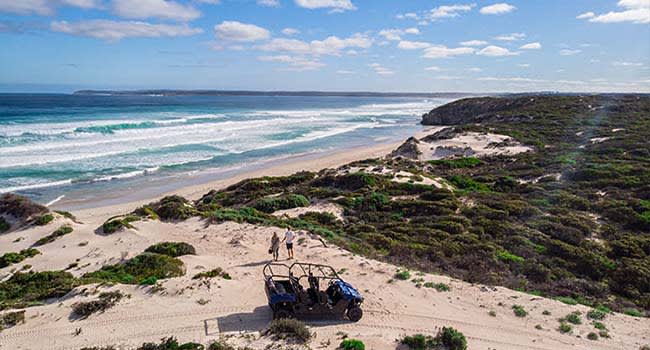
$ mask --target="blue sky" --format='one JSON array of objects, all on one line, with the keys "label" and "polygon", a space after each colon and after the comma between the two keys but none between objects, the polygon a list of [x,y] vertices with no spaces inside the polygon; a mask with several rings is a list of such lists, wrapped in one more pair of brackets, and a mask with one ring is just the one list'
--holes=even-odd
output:
[{"label": "blue sky", "polygon": [[650,92],[650,0],[553,0],[523,1],[342,0],[0,0],[0,91],[71,91],[84,88],[130,89],[151,88],[282,90],[409,91],[435,92],[456,91],[479,92],[511,92],[548,90],[598,92],[641,91]]}]

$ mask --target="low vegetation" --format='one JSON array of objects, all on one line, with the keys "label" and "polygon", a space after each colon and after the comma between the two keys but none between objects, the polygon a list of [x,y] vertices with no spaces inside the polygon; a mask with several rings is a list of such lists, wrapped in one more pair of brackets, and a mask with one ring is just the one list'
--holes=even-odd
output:
[{"label": "low vegetation", "polygon": [[23,309],[22,311],[8,312],[0,315],[0,331],[4,329],[12,327],[25,322],[25,312]]},{"label": "low vegetation", "polygon": [[144,284],[151,285],[155,284],[157,280],[174,277],[179,277],[185,274],[185,270],[182,261],[169,256],[160,254],[145,252],[125,262],[113,265],[104,266],[100,270],[84,274],[83,278],[100,282],[110,282],[128,284]]},{"label": "low vegetation", "polygon": [[155,253],[165,255],[172,257],[176,257],[186,255],[196,255],[196,251],[194,247],[188,243],[182,242],[161,242],[163,243],[158,243],[151,246],[146,249],[145,252]]},{"label": "low vegetation", "polygon": [[300,207],[305,207],[309,206],[310,202],[304,195],[291,194],[286,195],[267,197],[263,198],[254,203],[253,207],[258,210],[265,213],[272,213],[278,210],[282,210],[295,208]]},{"label": "low vegetation", "polygon": [[232,279],[232,277],[220,267],[219,267],[206,271],[198,273],[192,277],[194,278],[192,279],[201,279],[206,278],[208,279],[218,277],[228,280]]},{"label": "low vegetation", "polygon": [[139,221],[140,217],[132,215],[126,216],[118,216],[110,218],[103,223],[101,228],[104,234],[111,234],[119,231],[125,228],[129,228],[130,229],[135,228],[131,224],[132,222]]},{"label": "low vegetation", "polygon": [[75,287],[82,283],[68,272],[58,271],[45,271],[43,272],[18,272],[13,275],[7,280],[0,283],[0,310],[25,307],[37,304],[51,298],[58,298],[63,296]]},{"label": "low vegetation", "polygon": [[294,319],[276,319],[271,322],[268,329],[266,333],[274,335],[280,338],[289,338],[305,343],[311,339],[311,334],[309,330],[304,323],[298,320]]},{"label": "low vegetation", "polygon": [[4,217],[0,216],[0,233],[3,233],[9,231],[11,227],[10,223],[7,221],[6,220]]},{"label": "low vegetation", "polygon": [[340,344],[338,348],[340,349],[347,350],[365,350],[365,345],[361,340],[355,339],[344,339]]},{"label": "low vegetation", "polygon": [[46,225],[52,221],[54,220],[54,216],[52,214],[48,213],[37,217],[33,220],[33,222],[35,225],[42,226]]},{"label": "low vegetation", "polygon": [[527,312],[523,307],[524,306],[517,305],[513,305],[512,308],[515,315],[515,316],[520,317],[526,317],[528,313]]},{"label": "low vegetation", "polygon": [[95,313],[99,312],[103,312],[108,309],[114,306],[121,300],[126,296],[119,291],[112,291],[110,292],[104,292],[100,293],[97,299],[91,301],[83,302],[78,302],[72,305],[72,311],[75,316],[82,318],[86,318]]},{"label": "low vegetation", "polygon": [[165,221],[178,221],[185,220],[197,214],[196,210],[190,202],[186,198],[176,195],[167,196],[156,202],[151,203],[137,209],[133,214],[144,217],[148,217],[155,220],[159,219]]},{"label": "low vegetation", "polygon": [[442,347],[448,350],[467,350],[467,342],[465,337],[462,333],[451,327],[443,327],[435,337],[419,334],[404,337],[401,341],[402,344],[412,350],[440,349]]},{"label": "low vegetation", "polygon": [[17,252],[12,252],[6,253],[0,257],[0,268],[2,268],[15,264],[19,263],[28,258],[30,258],[40,254],[39,250],[32,248],[28,248],[16,253]]},{"label": "low vegetation", "polygon": [[179,343],[175,337],[169,337],[167,338],[163,338],[160,343],[145,343],[136,349],[139,350],[203,350],[206,348],[201,344],[192,342],[184,343]]},{"label": "low vegetation", "polygon": [[73,228],[71,226],[67,225],[63,225],[49,235],[43,237],[38,240],[34,243],[34,246],[40,246],[53,242],[57,239],[63,236],[72,232],[73,232]]},{"label": "low vegetation", "polygon": [[46,207],[36,203],[23,196],[11,193],[6,193],[1,195],[0,196],[0,215],[8,215],[20,221],[25,222],[38,216],[43,216],[49,212]]}]

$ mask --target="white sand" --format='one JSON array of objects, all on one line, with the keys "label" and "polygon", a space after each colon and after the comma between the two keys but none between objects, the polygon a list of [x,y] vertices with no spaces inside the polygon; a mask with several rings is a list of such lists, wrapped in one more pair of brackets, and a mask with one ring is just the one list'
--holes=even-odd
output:
[{"label": "white sand", "polygon": [[[141,203],[127,203],[122,205],[74,212],[80,223],[73,223],[60,217],[48,225],[0,235],[0,254],[25,248],[63,223],[71,224],[75,231],[39,249],[43,254],[0,270],[0,278],[8,276],[11,270],[30,264],[33,270],[59,270],[76,261],[80,268],[69,270],[76,275],[96,270],[102,265],[116,262],[136,255],[155,242],[168,241],[184,241],[196,246],[198,255],[181,257],[187,268],[186,276],[162,282],[164,291],[153,294],[150,287],[120,285],[100,290],[118,289],[132,295],[111,309],[83,320],[70,320],[71,304],[81,300],[90,300],[92,296],[75,295],[94,286],[79,287],[67,297],[49,304],[26,309],[26,323],[0,332],[0,349],[78,349],[84,346],[111,344],[133,346],[167,336],[177,336],[179,340],[204,342],[227,335],[231,343],[263,350],[272,340],[258,334],[271,319],[263,288],[261,269],[268,260],[268,241],[273,231],[281,233],[282,229],[257,227],[232,223],[208,226],[197,218],[174,224],[151,221],[135,222],[136,230],[127,230],[106,236],[96,233],[96,229],[110,216],[131,211]],[[584,315],[589,309],[583,306],[571,306],[507,289],[474,285],[439,275],[414,276],[434,283],[443,282],[451,286],[451,292],[438,292],[433,289],[418,288],[410,281],[387,282],[397,270],[395,266],[360,257],[333,246],[326,247],[315,237],[300,233],[296,253],[298,260],[331,264],[337,269],[347,269],[342,277],[357,286],[366,299],[363,307],[365,314],[359,324],[343,321],[309,322],[310,330],[316,334],[310,348],[335,349],[340,341],[339,331],[364,341],[369,349],[396,349],[395,339],[414,333],[434,334],[443,326],[454,326],[467,336],[470,349],[542,349],[547,350],[570,349],[638,349],[640,345],[650,343],[650,321],[619,314],[609,315],[604,321],[612,338],[589,341],[585,336],[594,329]],[[352,161],[386,154],[398,145],[386,145],[298,164],[290,164],[253,173],[247,176],[284,175],[300,170],[336,166]],[[233,276],[233,280],[213,279],[209,285],[190,279],[196,272],[221,266]],[[559,334],[557,319],[575,310],[583,311],[583,325],[574,326],[573,334]],[[234,183],[247,175],[186,189],[178,192],[193,199],[210,190]],[[530,314],[524,318],[515,317],[511,309],[513,304],[522,305]],[[542,315],[543,310],[550,310],[551,316]],[[495,317],[488,315],[489,310],[497,312]],[[198,300],[209,301],[201,306]],[[534,329],[539,323],[543,330]]]}]

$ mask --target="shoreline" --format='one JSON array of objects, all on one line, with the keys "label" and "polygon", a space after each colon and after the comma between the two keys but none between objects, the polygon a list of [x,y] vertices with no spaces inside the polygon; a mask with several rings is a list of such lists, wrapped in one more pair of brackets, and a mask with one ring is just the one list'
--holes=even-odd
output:
[{"label": "shoreline", "polygon": [[[246,179],[267,176],[286,176],[301,171],[318,171],[328,168],[335,168],[356,161],[365,159],[383,157],[401,145],[403,141],[397,142],[388,142],[372,145],[339,150],[329,155],[322,155],[322,153],[309,153],[263,163],[254,169],[231,175],[223,178],[182,187],[140,199],[120,202],[119,199],[101,199],[70,201],[63,200],[52,205],[51,209],[72,211],[79,218],[93,221],[100,217],[107,217],[127,213],[144,204],[149,203],[169,195],[179,195],[191,200],[197,200],[204,194],[213,189],[221,189]],[[419,137],[430,132],[437,127],[428,125],[422,130],[411,136]]]}]

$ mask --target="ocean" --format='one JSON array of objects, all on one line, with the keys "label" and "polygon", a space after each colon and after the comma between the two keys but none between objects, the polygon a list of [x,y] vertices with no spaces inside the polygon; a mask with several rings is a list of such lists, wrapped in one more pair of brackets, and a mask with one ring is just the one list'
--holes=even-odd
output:
[{"label": "ocean", "polygon": [[117,193],[128,194],[134,200],[163,193],[188,184],[222,178],[246,171],[270,161],[276,162],[302,155],[328,154],[352,148],[402,140],[420,130],[420,115],[449,99],[393,97],[270,96],[100,96],[61,94],[0,94],[0,192],[17,192],[45,204],[85,202]]}]

